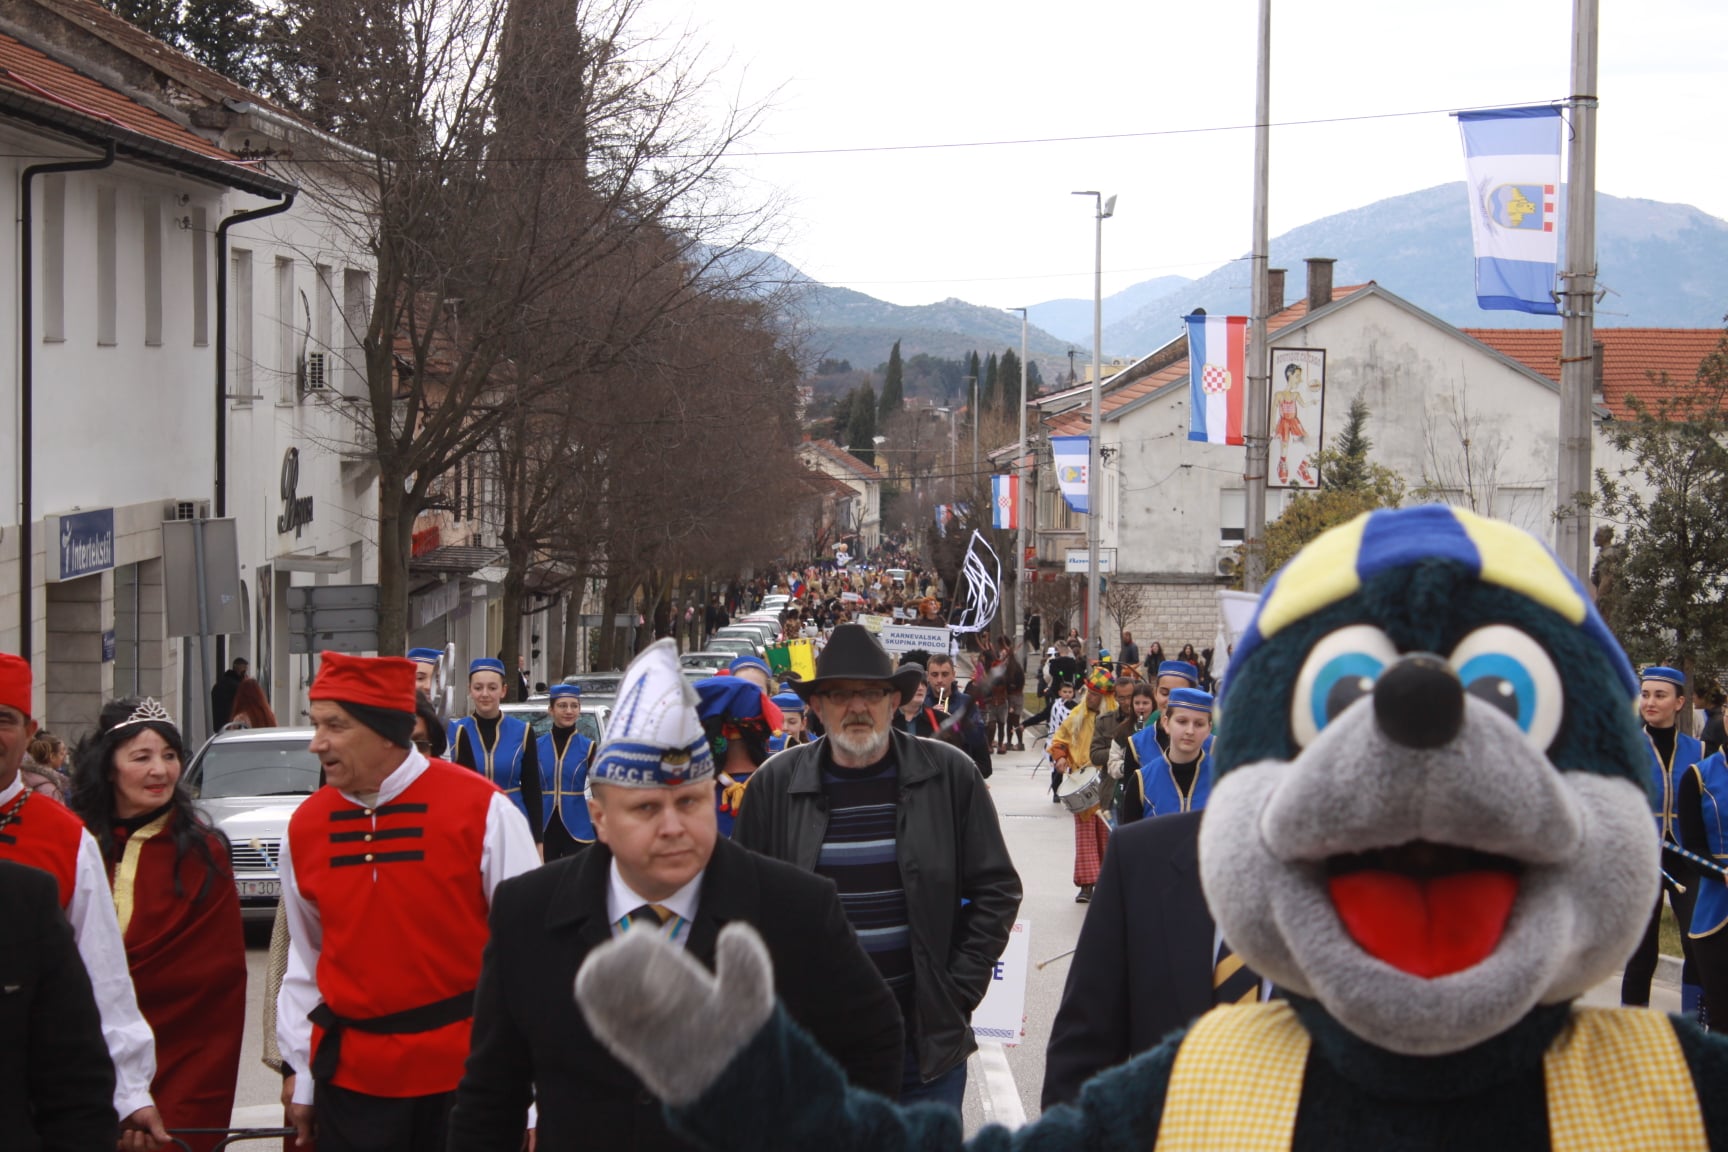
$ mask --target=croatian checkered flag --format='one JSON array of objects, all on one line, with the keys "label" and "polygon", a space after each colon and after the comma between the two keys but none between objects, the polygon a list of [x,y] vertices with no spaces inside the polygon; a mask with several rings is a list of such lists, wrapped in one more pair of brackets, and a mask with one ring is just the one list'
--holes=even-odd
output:
[{"label": "croatian checkered flag", "polygon": [[964,602],[960,604],[955,619],[949,626],[956,633],[974,633],[986,631],[997,615],[1000,602],[1001,567],[999,559],[985,539],[975,530],[969,543],[962,569],[966,584]]}]

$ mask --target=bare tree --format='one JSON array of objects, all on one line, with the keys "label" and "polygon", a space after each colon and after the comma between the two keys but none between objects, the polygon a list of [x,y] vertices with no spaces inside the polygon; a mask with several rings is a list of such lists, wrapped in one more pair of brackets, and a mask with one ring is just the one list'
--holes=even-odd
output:
[{"label": "bare tree", "polygon": [[1462,388],[1456,384],[1439,400],[1439,411],[1425,407],[1423,417],[1424,459],[1422,481],[1415,493],[1418,497],[1456,504],[1485,516],[1494,515],[1494,497],[1500,482],[1500,472],[1509,447],[1505,434],[1472,411]]},{"label": "bare tree", "polygon": [[1105,609],[1115,621],[1119,632],[1133,632],[1146,613],[1148,591],[1145,585],[1126,583],[1112,576],[1108,581],[1101,598]]}]

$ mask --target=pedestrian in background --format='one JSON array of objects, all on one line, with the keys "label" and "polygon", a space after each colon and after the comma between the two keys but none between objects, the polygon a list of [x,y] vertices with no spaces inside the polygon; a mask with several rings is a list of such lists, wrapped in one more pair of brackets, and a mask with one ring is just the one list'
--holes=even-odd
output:
[{"label": "pedestrian in background", "polygon": [[[137,1003],[155,1038],[156,1072],[149,1089],[166,1128],[226,1128],[232,1112],[244,1027],[247,972],[241,912],[225,836],[209,825],[180,783],[186,751],[178,729],[158,702],[147,697],[112,701],[101,710],[96,735],[79,745],[71,804],[102,851]],[[194,1152],[215,1147],[217,1136],[184,1137]]]},{"label": "pedestrian in background", "polygon": [[216,684],[211,687],[211,705],[210,726],[212,731],[220,730],[230,720],[234,701],[239,685],[248,677],[249,663],[245,657],[236,657],[229,668],[219,676]]},{"label": "pedestrian in background", "polygon": [[26,758],[21,766],[21,777],[28,790],[46,795],[64,803],[70,791],[70,782],[66,764],[68,752],[65,742],[47,729],[39,729],[27,745]]},{"label": "pedestrian in background", "polygon": [[278,726],[277,719],[266,698],[260,685],[256,680],[249,678],[241,681],[235,691],[231,713],[226,728],[254,729],[273,728]]},{"label": "pedestrian in background", "polygon": [[891,715],[919,683],[915,667],[899,668],[868,629],[852,624],[837,628],[818,660],[815,677],[792,686],[818,716],[827,735],[813,744],[790,749],[765,763],[750,781],[734,838],[740,845],[834,880],[847,915],[899,1003],[907,1025],[902,1101],[935,1101],[959,1113],[964,1096],[967,1058],[976,1047],[969,1019],[989,985],[1020,905],[1022,889],[983,780],[965,754],[946,744],[892,730]]}]

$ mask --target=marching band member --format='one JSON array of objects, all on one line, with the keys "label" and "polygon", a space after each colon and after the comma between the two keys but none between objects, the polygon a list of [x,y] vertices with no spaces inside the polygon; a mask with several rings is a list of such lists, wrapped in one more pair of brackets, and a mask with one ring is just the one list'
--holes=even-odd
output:
[{"label": "marching band member", "polygon": [[[1049,754],[1057,771],[1066,775],[1088,766],[1094,729],[1100,717],[1115,713],[1114,676],[1108,667],[1097,665],[1087,674],[1085,700],[1069,714],[1048,745]],[[1108,842],[1109,830],[1097,805],[1075,814],[1075,855],[1073,879],[1079,890],[1075,899],[1079,903],[1089,903]]]},{"label": "marching band member", "polygon": [[538,739],[537,746],[543,810],[541,826],[544,859],[549,862],[579,852],[595,841],[594,830],[588,810],[588,775],[593,753],[593,742],[576,728],[581,711],[579,685],[558,684],[551,687],[549,710],[554,727]]},{"label": "marching band member", "polygon": [[504,792],[528,821],[538,842],[542,803],[538,751],[528,724],[519,718],[503,715],[501,708],[505,691],[505,670],[502,661],[488,657],[472,660],[469,671],[469,692],[473,707],[472,714],[449,722],[450,760],[481,774]]}]

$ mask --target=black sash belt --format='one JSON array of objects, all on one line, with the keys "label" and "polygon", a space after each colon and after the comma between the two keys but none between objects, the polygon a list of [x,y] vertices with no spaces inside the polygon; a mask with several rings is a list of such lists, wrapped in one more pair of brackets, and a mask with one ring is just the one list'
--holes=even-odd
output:
[{"label": "black sash belt", "polygon": [[308,1016],[311,1021],[325,1030],[311,1063],[311,1072],[317,1081],[329,1081],[337,1071],[343,1032],[349,1029],[371,1034],[396,1035],[430,1032],[472,1017],[475,991],[471,989],[447,999],[379,1017],[356,1019],[339,1017],[324,1003],[318,1004]]}]

